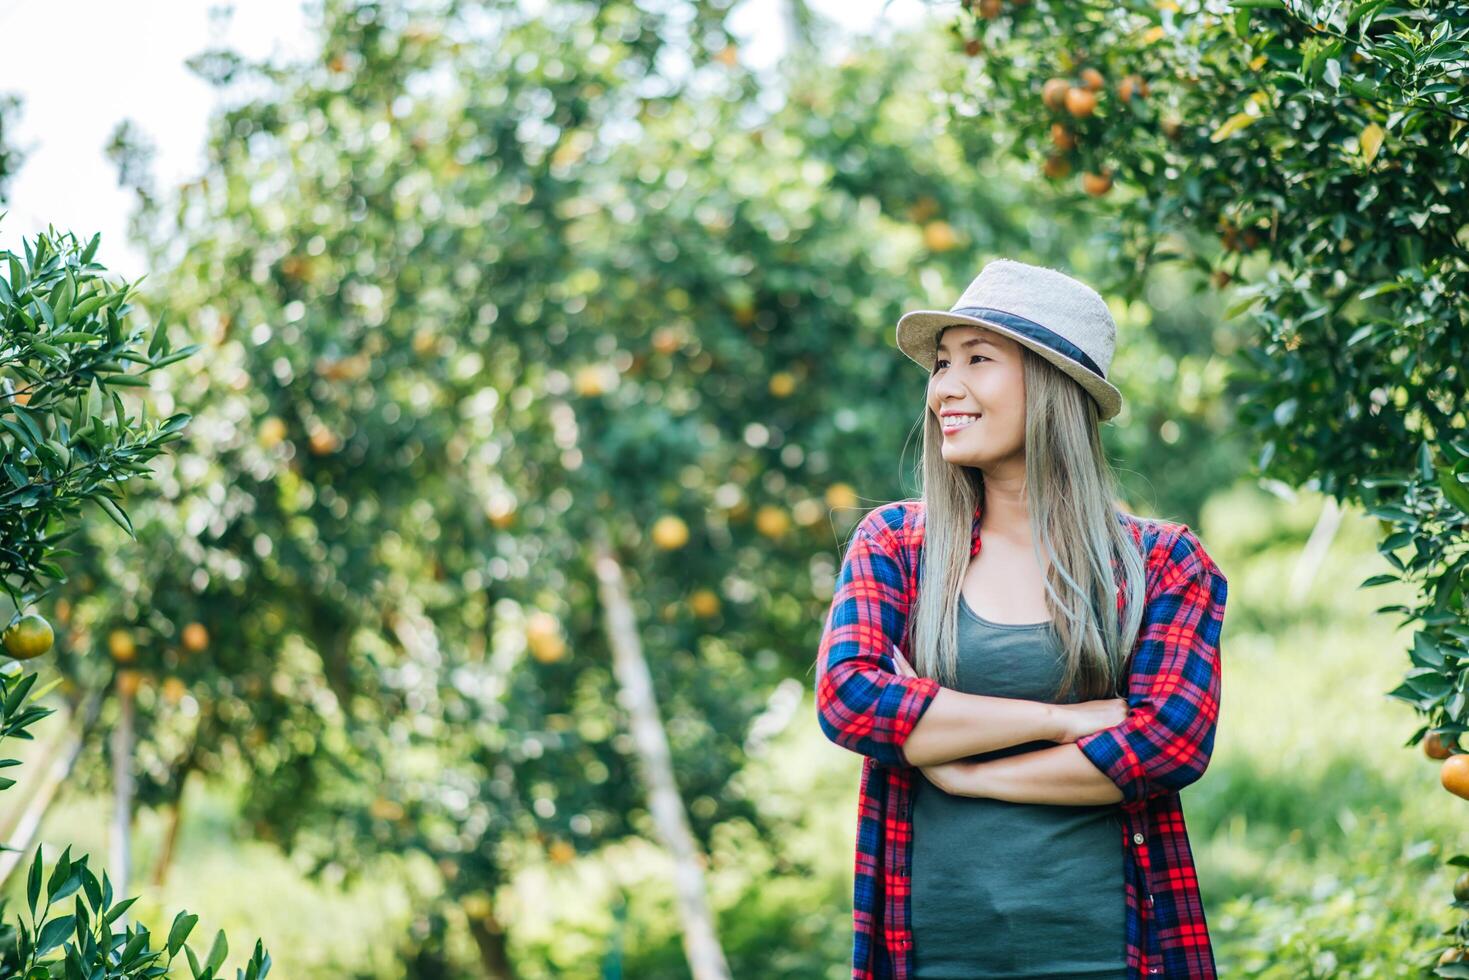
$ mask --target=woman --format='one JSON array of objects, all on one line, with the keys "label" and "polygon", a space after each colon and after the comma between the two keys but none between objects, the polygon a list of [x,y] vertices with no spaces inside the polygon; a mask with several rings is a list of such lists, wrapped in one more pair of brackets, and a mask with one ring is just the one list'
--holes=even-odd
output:
[{"label": "woman", "polygon": [[1203,774],[1213,747],[1220,690],[1219,644],[1228,582],[1187,524],[1135,517],[1116,508],[1116,484],[1100,442],[1098,426],[1121,410],[1121,393],[1106,380],[1117,327],[1098,293],[1059,271],[1004,259],[988,263],[950,311],[910,311],[897,324],[897,346],[930,373],[924,411],[923,496],[878,507],[860,521],[848,546],[817,656],[819,725],[834,743],[863,754],[854,896],[853,978],[967,977],[1214,978],[1215,966],[1178,792]]}]

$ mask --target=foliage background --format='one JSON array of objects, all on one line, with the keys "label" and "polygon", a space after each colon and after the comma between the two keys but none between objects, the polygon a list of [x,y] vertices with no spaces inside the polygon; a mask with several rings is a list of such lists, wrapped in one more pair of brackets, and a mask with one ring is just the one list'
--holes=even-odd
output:
[{"label": "foliage background", "polygon": [[[121,127],[111,151],[139,200],[135,230],[155,265],[147,303],[208,357],[154,385],[150,398],[196,415],[189,442],[162,462],[158,488],[135,488],[136,544],[98,521],[51,618],[69,627],[56,662],[77,685],[106,683],[106,636],[127,629],[140,645],[139,868],[154,867],[173,812],[183,819],[174,872],[136,908],[143,917],[183,904],[230,932],[265,936],[284,976],[476,976],[506,961],[522,976],[686,976],[667,880],[631,770],[587,563],[589,541],[606,535],[628,567],[686,802],[709,857],[713,899],[735,975],[846,976],[857,760],[820,739],[810,698],[816,637],[845,534],[868,505],[909,494],[922,374],[891,347],[891,325],[902,309],[950,302],[988,256],[1013,254],[1104,281],[1116,257],[1111,216],[1001,150],[1025,117],[996,113],[955,128],[938,93],[961,90],[968,62],[941,27],[866,42],[839,61],[791,57],[776,81],[745,72],[724,28],[725,4],[554,4],[531,16],[511,4],[333,3],[319,9],[319,57],[302,64],[250,64],[223,50],[195,62],[223,93],[205,172],[182,189],[152,187],[145,139]],[[1407,640],[1370,611],[1386,598],[1356,586],[1386,565],[1372,546],[1377,522],[1354,513],[1313,578],[1294,577],[1322,499],[1259,479],[1232,372],[1249,356],[1246,329],[1182,269],[1164,268],[1112,304],[1124,339],[1114,364],[1128,407],[1105,435],[1133,508],[1193,525],[1232,580],[1224,706],[1214,764],[1185,800],[1223,973],[1230,976],[1396,975],[1447,922],[1441,866],[1456,811],[1420,754],[1403,751],[1413,716],[1385,697]],[[95,740],[44,833],[100,854],[109,749]],[[655,546],[651,529],[671,515],[685,522],[692,543],[670,554]],[[179,640],[187,622],[209,626],[208,651],[189,651]]]}]

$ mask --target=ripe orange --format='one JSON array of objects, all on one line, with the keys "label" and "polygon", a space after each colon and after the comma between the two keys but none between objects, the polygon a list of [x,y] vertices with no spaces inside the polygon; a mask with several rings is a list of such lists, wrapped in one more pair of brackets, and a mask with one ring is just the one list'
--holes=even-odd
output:
[{"label": "ripe orange", "polygon": [[828,506],[834,509],[846,509],[855,508],[858,504],[858,498],[856,492],[849,484],[842,482],[832,484],[826,491],[825,499]]},{"label": "ripe orange", "polygon": [[260,444],[267,449],[273,448],[283,441],[287,433],[286,423],[278,417],[270,416],[261,421],[257,437]]},{"label": "ripe orange", "polygon": [[908,218],[915,223],[922,224],[937,214],[939,210],[939,202],[931,196],[925,195],[915,200],[908,210]]},{"label": "ripe orange", "polygon": [[535,659],[543,663],[549,663],[561,660],[565,655],[566,647],[557,619],[551,614],[542,610],[536,610],[529,615],[526,626],[527,645]]},{"label": "ripe orange", "polygon": [[8,655],[17,660],[27,660],[45,653],[52,647],[54,640],[54,631],[45,618],[36,613],[29,613],[22,616],[5,629],[3,636],[3,644]]},{"label": "ripe orange", "polygon": [[1072,115],[1079,118],[1089,116],[1095,111],[1097,104],[1097,97],[1094,92],[1084,87],[1072,86],[1068,90],[1065,96],[1065,108]]},{"label": "ripe orange", "polygon": [[1113,182],[1110,172],[1098,173],[1087,172],[1082,175],[1083,190],[1090,196],[1100,196],[1106,193],[1111,189]]},{"label": "ripe orange", "polygon": [[690,606],[695,615],[701,618],[707,618],[717,615],[720,609],[720,601],[718,597],[711,589],[699,589],[692,593],[689,600]]},{"label": "ripe orange", "polygon": [[116,677],[116,684],[119,693],[127,697],[135,696],[141,685],[142,676],[139,671],[125,668],[118,671]]},{"label": "ripe orange", "polygon": [[191,622],[183,629],[181,637],[185,649],[191,652],[201,652],[207,648],[209,639],[208,631],[201,623]]},{"label": "ripe orange", "polygon": [[980,0],[979,7],[979,13],[982,18],[992,20],[998,18],[1002,11],[1002,5],[1001,0]]},{"label": "ripe orange", "polygon": [[136,658],[136,646],[132,636],[129,632],[123,629],[115,629],[109,634],[108,641],[109,651],[113,659],[121,663],[133,662]]},{"label": "ripe orange", "polygon": [[1462,798],[1469,799],[1469,754],[1460,753],[1452,755],[1443,761],[1440,773],[1440,777],[1443,787],[1453,794]]},{"label": "ripe orange", "polygon": [[1445,950],[1439,958],[1438,965],[1445,965],[1450,963],[1463,962],[1469,954],[1461,947],[1452,947]]},{"label": "ripe orange", "polygon": [[928,222],[923,229],[923,236],[925,245],[930,251],[939,252],[951,250],[959,244],[958,236],[952,226],[946,221],[940,219]]},{"label": "ripe orange", "polygon": [[1080,72],[1080,77],[1083,85],[1088,89],[1094,92],[1103,88],[1105,84],[1102,74],[1095,67],[1087,67]]},{"label": "ripe orange", "polygon": [[322,427],[312,432],[309,438],[309,445],[312,452],[317,455],[327,455],[335,451],[338,447],[339,442],[337,436],[329,429]]},{"label": "ripe orange", "polygon": [[1050,154],[1047,158],[1042,170],[1046,177],[1053,180],[1064,178],[1071,172],[1071,164],[1066,157],[1056,154]]},{"label": "ripe orange", "polygon": [[757,530],[762,534],[773,539],[781,537],[789,530],[791,523],[790,517],[783,508],[772,505],[763,505],[756,513],[755,522]]},{"label": "ripe orange", "polygon": [[1430,758],[1440,760],[1448,758],[1451,753],[1437,732],[1429,732],[1422,743],[1425,754]]},{"label": "ripe orange", "polygon": [[1076,148],[1076,137],[1062,122],[1053,122],[1050,128],[1050,137],[1053,144],[1059,151],[1066,152]]},{"label": "ripe orange", "polygon": [[164,681],[161,688],[164,699],[171,704],[178,704],[187,692],[187,686],[180,678],[173,676],[167,676]]},{"label": "ripe orange", "polygon": [[655,522],[651,530],[651,535],[654,545],[663,550],[675,550],[684,546],[689,541],[689,530],[685,522],[675,515],[664,515]]},{"label": "ripe orange", "polygon": [[1045,105],[1052,110],[1059,111],[1064,107],[1067,94],[1071,86],[1067,79],[1060,77],[1049,78],[1043,85],[1042,92],[1042,98]]},{"label": "ripe orange", "polygon": [[574,387],[578,394],[587,397],[595,397],[605,394],[609,387],[603,366],[599,364],[590,364],[583,366],[577,370],[574,381]]}]

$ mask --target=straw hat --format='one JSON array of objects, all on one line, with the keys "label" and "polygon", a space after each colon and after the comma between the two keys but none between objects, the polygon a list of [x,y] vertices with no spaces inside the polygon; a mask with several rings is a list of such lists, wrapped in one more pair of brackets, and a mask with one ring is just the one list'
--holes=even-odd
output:
[{"label": "straw hat", "polygon": [[918,310],[904,313],[897,323],[896,342],[900,350],[931,373],[934,365],[938,333],[945,327],[955,325],[983,326],[1005,335],[1037,352],[1083,387],[1098,404],[1102,421],[1112,418],[1121,410],[1121,392],[1106,379],[1115,348],[1116,324],[1105,301],[1094,289],[1057,270],[1002,258],[987,263],[948,311]]}]

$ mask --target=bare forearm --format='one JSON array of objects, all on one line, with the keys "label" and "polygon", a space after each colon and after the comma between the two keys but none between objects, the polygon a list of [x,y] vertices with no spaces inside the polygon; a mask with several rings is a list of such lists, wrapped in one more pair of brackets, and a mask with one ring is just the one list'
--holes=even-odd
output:
[{"label": "bare forearm", "polygon": [[1059,741],[1061,723],[1051,704],[1021,699],[968,694],[948,688],[941,688],[903,743],[903,753],[913,766],[933,765],[1033,741]]},{"label": "bare forearm", "polygon": [[1096,805],[1121,802],[1122,791],[1085,756],[1074,742],[973,764],[965,779],[964,795],[989,798],[1018,803],[1065,805]]}]

